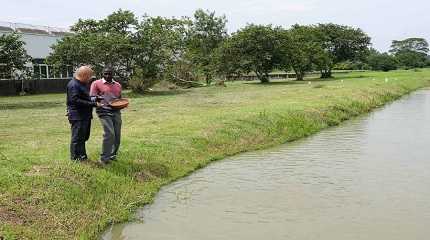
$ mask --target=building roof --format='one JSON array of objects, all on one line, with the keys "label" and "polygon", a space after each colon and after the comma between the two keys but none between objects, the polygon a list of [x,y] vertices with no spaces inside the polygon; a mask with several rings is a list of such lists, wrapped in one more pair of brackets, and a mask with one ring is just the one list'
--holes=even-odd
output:
[{"label": "building roof", "polygon": [[33,58],[46,58],[52,52],[51,46],[56,43],[60,39],[69,34],[73,34],[70,30],[63,28],[50,27],[46,26],[41,26],[26,24],[17,23],[5,22],[0,21],[0,35],[10,33],[14,31],[22,35],[22,39],[26,44],[25,48],[26,48],[28,54]]}]

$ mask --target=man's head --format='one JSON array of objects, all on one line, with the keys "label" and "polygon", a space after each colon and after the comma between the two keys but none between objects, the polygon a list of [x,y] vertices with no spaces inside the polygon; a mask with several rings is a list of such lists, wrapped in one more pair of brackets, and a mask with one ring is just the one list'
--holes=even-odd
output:
[{"label": "man's head", "polygon": [[103,71],[103,75],[104,79],[108,82],[112,82],[113,78],[113,69],[110,67],[106,67]]},{"label": "man's head", "polygon": [[75,78],[79,81],[85,83],[89,83],[94,74],[93,70],[88,66],[82,66],[78,68],[75,73]]}]

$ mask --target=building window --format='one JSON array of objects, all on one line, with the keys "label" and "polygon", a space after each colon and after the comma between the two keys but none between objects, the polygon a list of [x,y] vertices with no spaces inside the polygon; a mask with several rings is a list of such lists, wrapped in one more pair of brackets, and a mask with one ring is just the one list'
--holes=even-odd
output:
[{"label": "building window", "polygon": [[69,66],[71,65],[67,66],[68,75],[67,76],[68,78],[72,78],[73,76],[74,69],[73,66]]},{"label": "building window", "polygon": [[66,78],[71,78],[73,75],[73,67],[71,66],[65,66],[57,68],[51,65],[43,64],[34,64],[33,67],[33,78],[36,79],[45,79]]},{"label": "building window", "polygon": [[47,65],[39,65],[40,69],[40,77],[41,79],[45,79],[49,77],[48,76]]},{"label": "building window", "polygon": [[33,65],[33,78],[38,79],[40,79],[40,66],[38,65]]},{"label": "building window", "polygon": [[57,71],[55,71],[56,69],[52,66],[47,65],[49,66],[47,66],[48,70],[48,78],[57,78]]}]

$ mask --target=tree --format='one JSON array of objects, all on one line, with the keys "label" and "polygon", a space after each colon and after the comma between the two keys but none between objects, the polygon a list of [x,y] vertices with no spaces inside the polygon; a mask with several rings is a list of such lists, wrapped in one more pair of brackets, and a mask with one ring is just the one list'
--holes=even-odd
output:
[{"label": "tree", "polygon": [[426,66],[427,62],[427,56],[421,53],[420,53],[413,51],[403,50],[405,51],[398,52],[395,56],[400,65],[401,66],[407,69],[412,68],[422,68]]},{"label": "tree", "polygon": [[281,45],[279,51],[281,55],[281,68],[287,72],[292,68],[296,75],[296,80],[303,80],[306,72],[311,71],[314,66],[326,65],[330,60],[327,53],[324,50],[320,44],[316,29],[314,26],[306,26],[294,25],[290,30],[281,30],[280,38],[281,40]]},{"label": "tree", "polygon": [[104,19],[98,21],[93,19],[79,19],[78,22],[71,27],[71,30],[77,34],[83,34],[106,33],[118,33],[126,35],[129,35],[134,27],[138,22],[135,16],[131,11],[119,9],[119,10],[109,15]]},{"label": "tree", "polygon": [[421,68],[426,66],[428,62],[429,44],[425,39],[421,38],[410,38],[403,40],[399,41],[395,40],[393,41],[391,46],[390,53],[394,54],[398,61],[400,65],[406,68]]},{"label": "tree", "polygon": [[77,23],[76,23],[70,28],[71,30],[72,31],[77,34],[88,34],[97,33],[101,32],[101,27],[99,21],[92,19],[79,19]]},{"label": "tree", "polygon": [[227,36],[227,32],[226,25],[227,21],[225,16],[217,17],[214,12],[204,11],[200,9],[195,12],[193,21],[188,32],[187,41],[187,54],[192,63],[203,73],[207,84],[210,84],[212,80],[215,68],[213,63],[215,62],[215,51],[226,38]]},{"label": "tree", "polygon": [[429,53],[429,45],[427,41],[425,39],[421,38],[407,38],[409,39],[401,40],[393,40],[391,46],[390,53],[397,54],[406,51],[411,51],[419,53],[426,55]]},{"label": "tree", "polygon": [[52,46],[53,52],[48,58],[48,62],[60,68],[67,65],[77,66],[85,64],[92,65],[96,72],[100,75],[103,67],[107,65],[112,66],[121,79],[125,80],[129,78],[132,71],[135,54],[132,38],[134,29],[137,23],[137,20],[132,12],[120,10],[109,15],[106,19],[98,20],[79,20],[71,29],[76,33],[70,36],[67,36]]},{"label": "tree", "polygon": [[171,65],[182,59],[185,47],[185,31],[186,19],[171,19],[160,17],[151,17],[145,16],[142,22],[138,24],[133,40],[135,47],[136,59],[135,57],[137,72],[140,76],[135,76],[134,80],[143,82],[140,84],[133,83],[139,86],[139,91],[145,90],[157,82],[157,81],[167,77],[176,77],[174,76],[165,76],[171,71],[167,71]]},{"label": "tree", "polygon": [[85,65],[83,64],[97,65],[98,63],[97,56],[95,50],[96,46],[99,46],[97,39],[97,35],[93,35],[76,34],[78,35],[67,36],[60,40],[56,44],[52,46],[53,51],[47,59],[48,63],[56,66],[59,68],[69,65],[74,66]]},{"label": "tree", "polygon": [[10,77],[13,70],[25,70],[25,64],[31,60],[30,56],[27,53],[24,47],[25,46],[25,42],[21,40],[21,36],[17,33],[13,32],[15,33],[0,35],[0,70],[4,73],[5,77]]},{"label": "tree", "polygon": [[330,60],[325,64],[319,66],[322,78],[330,78],[332,75],[332,69],[335,64],[348,60],[352,61],[365,59],[366,55],[368,52],[370,44],[370,37],[360,29],[347,26],[340,25],[329,23],[331,24],[320,24],[316,26],[320,33],[320,40],[323,48],[329,55]]},{"label": "tree", "polygon": [[398,66],[398,62],[396,58],[396,57],[387,53],[380,53],[376,50],[372,50],[369,56],[367,61],[373,71],[385,71],[396,70]]},{"label": "tree", "polygon": [[280,65],[281,60],[279,30],[280,29],[274,28],[270,25],[265,26],[261,25],[249,25],[233,34],[223,45],[219,52],[220,61],[224,64],[219,65],[221,71],[231,73],[238,73],[236,74],[254,72],[262,83],[269,83],[269,73],[275,68]]}]

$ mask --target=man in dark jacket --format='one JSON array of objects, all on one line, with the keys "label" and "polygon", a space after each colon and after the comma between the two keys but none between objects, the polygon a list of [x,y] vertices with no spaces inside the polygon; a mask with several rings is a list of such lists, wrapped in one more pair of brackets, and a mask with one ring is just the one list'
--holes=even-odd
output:
[{"label": "man in dark jacket", "polygon": [[86,153],[85,142],[89,139],[91,126],[92,114],[93,107],[99,106],[96,97],[89,97],[89,84],[93,74],[93,70],[87,66],[83,66],[78,68],[73,79],[67,84],[67,113],[69,121],[71,125],[71,142],[70,146],[71,160],[78,161],[84,161],[89,159]]}]

